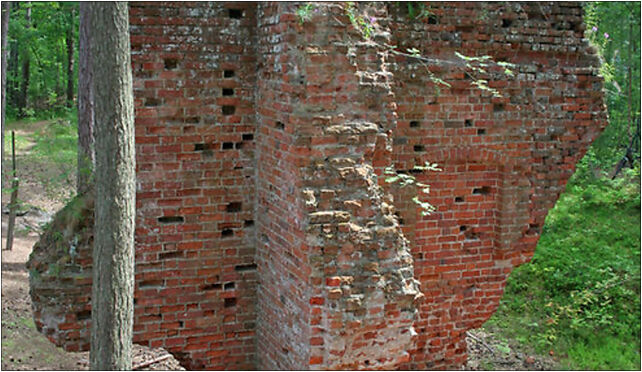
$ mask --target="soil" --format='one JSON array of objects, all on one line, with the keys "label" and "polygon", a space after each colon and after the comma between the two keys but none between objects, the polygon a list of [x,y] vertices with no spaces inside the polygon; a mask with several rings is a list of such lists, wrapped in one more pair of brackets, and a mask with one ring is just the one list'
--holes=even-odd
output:
[{"label": "soil", "polygon": [[502,340],[501,336],[495,334],[484,328],[469,331],[466,339],[468,348],[468,360],[465,369],[470,370],[558,370],[561,368],[559,364],[552,356],[544,355],[537,355],[523,345],[507,340]]},{"label": "soil", "polygon": [[[2,275],[1,366],[3,370],[89,370],[89,352],[74,353],[66,352],[49,342],[46,337],[38,332],[33,321],[29,291],[29,274],[25,265],[44,224],[48,222],[58,209],[62,208],[74,189],[73,182],[47,182],[42,180],[60,179],[60,172],[67,172],[58,166],[47,164],[45,159],[34,159],[30,154],[31,145],[17,153],[18,171],[20,177],[19,198],[22,202],[16,222],[16,232],[12,251],[4,251],[8,216],[9,193],[2,192],[2,254],[1,261]],[[522,346],[505,341],[486,329],[471,330],[467,338],[469,358],[465,370],[550,370],[559,369],[557,362],[552,357],[537,355],[527,352]],[[137,370],[184,370],[175,359],[162,349],[151,349],[134,344],[133,366],[141,366],[151,361],[158,360]],[[16,132],[29,138],[35,131],[44,128],[49,122],[30,123],[29,130],[22,129]]]}]

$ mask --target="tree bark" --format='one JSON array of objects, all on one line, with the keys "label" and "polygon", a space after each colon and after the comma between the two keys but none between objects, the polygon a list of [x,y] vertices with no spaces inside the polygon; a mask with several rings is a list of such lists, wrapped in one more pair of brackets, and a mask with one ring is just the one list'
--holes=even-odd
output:
[{"label": "tree bark", "polygon": [[[23,58],[21,87],[20,92],[17,103],[18,115],[20,117],[24,117],[27,104],[28,90],[29,86],[30,70],[30,61],[29,50],[28,46],[24,46]],[[25,18],[26,20],[26,29],[30,28],[31,24],[31,3],[29,2],[26,6]]]},{"label": "tree bark", "polygon": [[94,100],[92,86],[91,59],[90,45],[91,47],[91,29],[89,13],[89,3],[85,2],[80,2],[79,17],[79,50],[78,105],[78,154],[77,193],[81,194],[87,191],[91,185],[91,177],[94,167],[94,137],[93,133],[94,129]]},{"label": "tree bark", "polygon": [[[9,47],[8,74],[13,77],[7,83],[8,85],[7,90],[9,102],[12,107],[17,107],[18,87],[17,81],[17,77],[19,73],[19,61],[18,44],[16,40],[12,40]],[[13,4],[14,9],[18,8],[20,3],[15,3],[17,4]]]},{"label": "tree bark", "polygon": [[65,38],[67,53],[67,80],[66,101],[67,107],[73,107],[74,89],[74,23],[74,19],[75,15],[74,8],[71,8],[71,13],[69,19],[69,23]]},{"label": "tree bark", "polygon": [[96,191],[93,266],[91,346],[90,356],[91,370],[129,370],[133,367],[131,358],[133,325],[135,181],[134,116],[128,13],[128,5],[124,2],[93,2],[89,4],[92,40],[91,51],[94,60],[100,62],[93,65],[96,131],[95,142],[96,158],[95,187]]},{"label": "tree bark", "polygon": [[2,50],[1,73],[1,92],[2,96],[1,100],[1,135],[2,151],[0,160],[2,164],[2,187],[4,188],[7,184],[5,172],[6,168],[5,163],[5,128],[6,106],[7,87],[6,83],[7,67],[7,61],[8,31],[10,12],[11,2],[2,2],[1,7],[2,16],[1,19],[1,32],[2,42],[1,46]]}]

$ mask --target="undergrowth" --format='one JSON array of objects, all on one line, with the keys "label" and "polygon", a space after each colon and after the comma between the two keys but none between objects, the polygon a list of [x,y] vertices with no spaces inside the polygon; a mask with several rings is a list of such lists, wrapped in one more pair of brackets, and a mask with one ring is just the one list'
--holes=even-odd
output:
[{"label": "undergrowth", "polygon": [[[31,134],[16,134],[16,151],[28,151],[18,161],[18,178],[26,177],[25,172],[32,172],[37,181],[44,186],[45,190],[52,199],[67,198],[68,190],[74,190],[77,168],[77,113],[72,110],[57,118],[47,120],[46,124],[39,129],[30,131],[26,130]],[[18,122],[8,123],[8,128],[27,128],[36,120],[26,119]],[[6,152],[10,154],[11,136],[9,130],[5,134]]]},{"label": "undergrowth", "polygon": [[54,120],[42,130],[34,134],[34,139],[36,143],[31,152],[36,156],[46,158],[57,165],[66,164],[76,165],[77,157],[77,140],[78,136],[77,131],[77,119],[73,114],[60,118]]},{"label": "undergrowth", "polygon": [[628,170],[623,176],[613,180],[603,176],[596,176],[584,169],[585,162],[579,165],[577,174],[570,180],[566,190],[548,216],[535,254],[531,262],[516,269],[509,278],[504,296],[497,312],[484,326],[507,337],[530,346],[540,353],[554,355],[566,369],[640,370],[640,169]]}]

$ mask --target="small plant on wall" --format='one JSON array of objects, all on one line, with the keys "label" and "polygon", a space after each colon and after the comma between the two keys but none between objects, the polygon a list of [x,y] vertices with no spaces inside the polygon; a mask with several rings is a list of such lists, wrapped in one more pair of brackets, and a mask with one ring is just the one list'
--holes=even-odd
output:
[{"label": "small plant on wall", "polygon": [[[429,194],[430,190],[430,186],[426,184],[417,181],[415,176],[398,171],[396,171],[392,165],[384,169],[384,174],[388,176],[385,180],[386,183],[398,184],[400,188],[411,186],[418,187],[423,194]],[[435,211],[435,207],[429,203],[421,200],[420,199],[418,194],[412,198],[412,201],[419,206],[422,210],[421,212],[422,216],[426,216]],[[415,172],[432,171],[441,171],[441,170],[436,163],[424,162],[426,163],[422,166],[415,165],[411,170]]]}]

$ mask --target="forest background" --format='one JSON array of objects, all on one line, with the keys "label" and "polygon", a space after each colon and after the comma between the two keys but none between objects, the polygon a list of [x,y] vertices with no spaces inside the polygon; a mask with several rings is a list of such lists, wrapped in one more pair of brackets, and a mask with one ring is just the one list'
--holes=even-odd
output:
[{"label": "forest background", "polygon": [[[554,356],[563,368],[640,370],[640,47],[640,2],[591,2],[585,4],[586,36],[597,49],[602,59],[601,72],[605,80],[605,94],[609,115],[609,125],[581,161],[554,209],[550,210],[533,261],[517,269],[511,276],[499,310],[483,328],[503,341],[497,348],[502,352],[517,344],[534,353]],[[77,166],[78,2],[12,2],[7,42],[6,109],[6,130],[26,128],[45,119],[48,123],[32,133],[32,138],[16,137],[16,148],[35,142],[27,160],[48,164],[56,170],[56,176],[39,180],[59,198],[72,198],[75,188]],[[11,136],[4,132],[3,165],[11,148]]]}]

